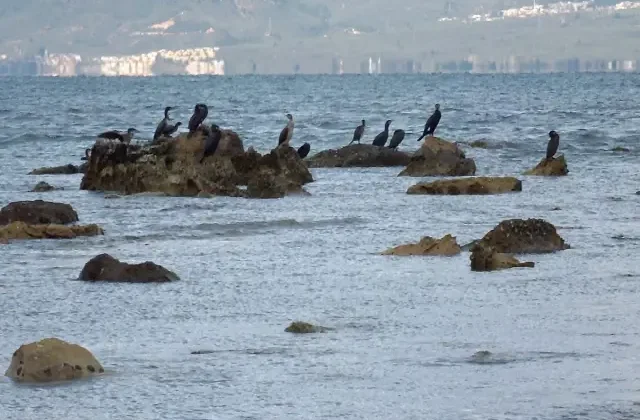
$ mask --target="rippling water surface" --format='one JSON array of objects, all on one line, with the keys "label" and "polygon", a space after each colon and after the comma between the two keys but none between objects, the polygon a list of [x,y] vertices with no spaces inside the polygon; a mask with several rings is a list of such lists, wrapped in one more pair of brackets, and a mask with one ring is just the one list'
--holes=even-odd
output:
[{"label": "rippling water surface", "polygon": [[[1,78],[0,203],[38,198],[72,204],[83,223],[99,223],[106,236],[65,241],[29,241],[0,246],[0,368],[3,372],[18,345],[51,336],[82,344],[96,355],[110,373],[104,377],[60,386],[24,386],[0,379],[0,405],[5,419],[343,419],[640,419],[640,267],[639,189],[640,83],[639,75],[592,75],[263,77],[110,79],[106,78],[46,79]],[[436,101],[443,105],[439,136],[463,142],[486,140],[490,149],[463,148],[476,162],[479,175],[518,174],[536,164],[545,151],[548,130],[558,130],[571,173],[559,179],[523,177],[523,193],[494,196],[407,196],[404,191],[418,179],[395,177],[401,168],[312,169],[315,182],[306,186],[311,196],[269,200],[178,198],[135,196],[106,200],[103,194],[78,190],[82,175],[27,176],[36,167],[76,163],[99,131],[136,127],[149,140],[166,104],[179,106],[173,117],[186,123],[196,101],[209,103],[209,120],[237,131],[248,144],[264,152],[274,145],[290,111],[296,120],[294,146],[308,140],[315,151],[347,144],[362,117],[367,120],[369,142],[388,119],[408,133],[402,148],[410,151]],[[557,254],[524,256],[537,267],[489,273],[470,273],[468,252],[452,258],[398,258],[375,255],[390,246],[451,232],[461,244],[480,237],[503,219],[541,217],[555,224],[572,249]],[[85,262],[103,251],[129,262],[152,260],[177,272],[183,280],[162,285],[88,284],[75,280]],[[336,328],[327,334],[292,336],[282,330],[295,318]],[[41,179],[65,190],[39,194],[27,192]],[[489,359],[471,358],[482,349],[494,353]],[[632,149],[625,154],[610,151],[616,145]],[[213,352],[191,356],[196,349]]]}]

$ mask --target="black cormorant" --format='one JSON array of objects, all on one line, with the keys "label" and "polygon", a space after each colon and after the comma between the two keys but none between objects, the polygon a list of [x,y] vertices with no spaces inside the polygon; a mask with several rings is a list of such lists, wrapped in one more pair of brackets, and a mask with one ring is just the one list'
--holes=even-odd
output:
[{"label": "black cormorant", "polygon": [[219,128],[217,124],[212,124],[211,129],[205,141],[204,149],[202,158],[200,159],[200,163],[202,163],[206,157],[214,154],[217,149],[222,136],[222,133]]},{"label": "black cormorant", "polygon": [[303,159],[309,154],[310,150],[310,144],[308,143],[304,143],[297,151],[297,153],[301,159]]},{"label": "black cormorant", "polygon": [[373,143],[371,143],[375,146],[384,147],[387,141],[388,137],[389,125],[390,125],[392,121],[391,120],[387,120],[385,124],[385,129],[375,137]]},{"label": "black cormorant", "polygon": [[388,146],[388,148],[393,149],[395,150],[400,144],[403,140],[405,136],[405,131],[401,129],[398,129],[394,131],[394,132],[390,142]]},{"label": "black cormorant", "polygon": [[559,146],[560,136],[553,130],[551,131],[550,131],[548,135],[549,135],[550,139],[547,146],[546,157],[547,160],[551,160],[558,150]]},{"label": "black cormorant", "polygon": [[91,149],[87,148],[86,150],[85,148],[85,156],[80,159],[82,160],[88,160],[90,159],[90,155]]},{"label": "black cormorant", "polygon": [[206,118],[208,114],[208,108],[206,104],[201,103],[195,105],[193,114],[189,121],[188,126],[189,132],[188,137],[191,137]]},{"label": "black cormorant", "polygon": [[287,119],[288,117],[288,122],[285,128],[283,128],[280,134],[279,139],[278,146],[283,145],[283,144],[287,146],[288,146],[293,134],[294,126],[293,118],[291,114],[286,114]]},{"label": "black cormorant", "polygon": [[124,143],[129,143],[133,137],[134,133],[139,132],[136,128],[130,128],[125,132],[119,132],[114,130],[101,133],[97,137],[111,140],[115,140],[117,139]]},{"label": "black cormorant", "polygon": [[181,125],[182,123],[179,121],[172,125],[170,124],[168,124],[164,132],[163,133],[164,136],[170,136],[176,132]]},{"label": "black cormorant", "polygon": [[433,114],[429,117],[425,125],[423,133],[417,141],[422,140],[425,136],[434,134],[435,130],[438,125],[441,118],[440,105],[435,103],[435,110]]},{"label": "black cormorant", "polygon": [[157,126],[156,130],[153,137],[153,140],[155,140],[161,136],[166,135],[165,133],[169,128],[173,128],[175,126],[168,124],[171,119],[169,115],[169,111],[175,108],[173,107],[167,106],[169,107],[165,107],[164,113],[164,117],[161,121]]},{"label": "black cormorant", "polygon": [[361,122],[363,123],[357,127],[354,131],[353,137],[351,143],[350,141],[349,145],[356,141],[357,141],[359,145],[360,142],[360,138],[361,139],[364,133],[365,129],[365,121],[364,118]]}]

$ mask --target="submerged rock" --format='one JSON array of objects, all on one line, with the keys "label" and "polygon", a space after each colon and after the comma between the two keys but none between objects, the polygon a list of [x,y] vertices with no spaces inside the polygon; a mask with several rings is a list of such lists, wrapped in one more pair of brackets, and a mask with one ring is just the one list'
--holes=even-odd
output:
[{"label": "submerged rock", "polygon": [[31,191],[32,192],[46,192],[59,189],[43,181],[39,181]]},{"label": "submerged rock", "polygon": [[407,194],[449,195],[457,195],[464,194],[473,195],[496,194],[511,192],[518,192],[522,191],[522,182],[514,177],[475,177],[471,178],[448,179],[416,184],[412,186],[407,190]]},{"label": "submerged rock", "polygon": [[418,243],[401,245],[391,248],[383,252],[382,255],[408,256],[421,255],[446,256],[452,256],[460,253],[461,249],[457,242],[455,237],[448,234],[439,239],[426,236],[421,239]]},{"label": "submerged rock", "polygon": [[616,152],[630,152],[630,149],[625,147],[619,146],[617,146],[613,148],[612,147],[611,151]]},{"label": "submerged rock", "polygon": [[558,234],[554,225],[541,219],[509,219],[501,222],[478,242],[478,246],[491,248],[500,253],[513,253],[517,254],[526,253],[548,253],[561,250],[569,249],[570,247]]},{"label": "submerged rock", "polygon": [[526,267],[530,268],[534,267],[534,262],[521,262],[511,255],[497,252],[494,248],[480,245],[477,245],[472,248],[470,259],[472,271],[493,271],[511,268]]},{"label": "submerged rock", "polygon": [[86,162],[78,166],[70,164],[54,167],[44,167],[32,170],[28,175],[61,175],[72,174],[85,173],[87,166]]},{"label": "submerged rock", "polygon": [[76,344],[72,344],[56,338],[47,338],[40,341],[22,345],[14,352],[10,365],[4,375],[16,381],[41,383],[77,379],[84,377],[98,375],[104,373],[104,369],[91,352]]},{"label": "submerged rock", "polygon": [[524,175],[543,176],[566,176],[569,172],[567,164],[564,155],[560,155],[559,157],[548,160],[544,158],[533,168],[525,172],[524,171]]},{"label": "submerged rock", "polygon": [[331,149],[322,151],[307,159],[306,164],[310,167],[314,168],[329,167],[382,167],[405,166],[410,162],[410,157],[407,153],[383,147],[374,146],[369,144],[353,144],[337,149]]},{"label": "submerged rock", "polygon": [[81,236],[95,236],[104,234],[102,228],[95,224],[83,225],[77,225],[43,224],[29,224],[22,222],[13,222],[9,224],[0,226],[0,238],[6,241],[13,240],[40,239],[72,239]]},{"label": "submerged rock", "polygon": [[161,266],[149,261],[138,264],[130,264],[122,262],[108,254],[100,254],[87,262],[79,275],[79,280],[90,281],[126,282],[135,283],[162,282],[176,281],[180,279],[176,274]]},{"label": "submerged rock", "polygon": [[[129,145],[118,142],[96,142],[90,155],[89,168],[81,183],[81,189],[88,190],[113,191],[126,194],[149,192],[164,193],[171,196],[197,196],[203,194],[259,197],[265,195],[271,197],[277,194],[282,197],[289,191],[298,191],[304,183],[313,182],[313,177],[294,149],[289,147],[280,147],[263,156],[253,150],[245,152],[238,135],[228,130],[224,130],[219,153],[209,156],[200,164],[203,152],[205,136],[201,129],[190,139],[185,133],[174,139],[166,139],[154,145],[143,146]],[[237,187],[252,184],[253,188],[248,192]],[[270,182],[263,183],[261,178],[267,178]],[[262,190],[272,188],[267,192]]]},{"label": "submerged rock", "polygon": [[469,142],[469,146],[475,148],[480,148],[487,149],[489,146],[487,142],[482,140],[477,140],[470,143]]},{"label": "submerged rock", "polygon": [[0,225],[6,225],[18,221],[24,222],[28,224],[68,224],[78,221],[78,216],[75,210],[68,204],[38,200],[26,201],[13,202],[0,209]]},{"label": "submerged rock", "polygon": [[290,324],[285,330],[285,332],[301,334],[308,333],[319,333],[326,332],[332,329],[327,327],[318,326],[308,323],[299,321],[295,321]]},{"label": "submerged rock", "polygon": [[470,176],[475,175],[476,167],[474,160],[466,157],[464,153],[456,144],[448,142],[439,138],[430,136],[426,139],[420,149],[415,152],[407,166],[398,176],[414,176],[418,177],[431,176]]}]

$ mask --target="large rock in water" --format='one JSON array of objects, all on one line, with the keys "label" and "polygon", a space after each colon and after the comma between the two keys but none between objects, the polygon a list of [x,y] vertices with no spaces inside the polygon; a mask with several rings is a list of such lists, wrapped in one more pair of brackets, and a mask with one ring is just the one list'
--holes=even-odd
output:
[{"label": "large rock in water", "polygon": [[36,200],[32,201],[27,201],[13,202],[0,209],[0,225],[6,225],[16,221],[24,222],[28,224],[68,224],[78,221],[78,216],[75,210],[68,204],[44,201],[42,200]]},{"label": "large rock in water", "polygon": [[23,345],[14,352],[10,365],[4,375],[19,382],[49,382],[75,379],[104,373],[104,369],[90,351],[78,345],[69,343],[56,338],[49,338]]},{"label": "large rock in water", "polygon": [[205,159],[202,164],[198,163],[203,155],[205,135],[200,130],[189,139],[185,133],[174,139],[168,139],[152,145],[142,146],[112,142],[97,141],[92,148],[88,169],[81,183],[81,189],[88,190],[113,191],[128,194],[147,192],[160,192],[174,196],[196,196],[202,193],[230,196],[263,196],[262,191],[253,189],[251,194],[237,187],[252,184],[262,188],[259,180],[267,178],[273,181],[267,184],[272,190],[268,196],[274,196],[273,184],[278,185],[277,192],[278,196],[284,196],[288,191],[300,191],[303,184],[314,181],[311,174],[294,149],[289,147],[280,147],[263,156],[252,150],[245,152],[237,134],[225,129],[217,153]]},{"label": "large rock in water", "polygon": [[475,246],[488,247],[499,253],[512,253],[516,254],[535,253],[548,253],[567,249],[571,247],[557,234],[556,229],[552,224],[541,219],[509,219],[501,222],[492,230],[485,235]]},{"label": "large rock in water", "polygon": [[418,243],[412,244],[400,245],[389,249],[383,252],[382,255],[407,256],[421,255],[442,256],[452,256],[460,253],[461,249],[457,242],[455,237],[448,234],[440,239],[429,237],[423,237]]},{"label": "large rock in water", "polygon": [[81,236],[95,236],[104,234],[102,228],[95,224],[83,225],[75,225],[69,226],[57,224],[27,224],[23,222],[13,222],[7,225],[0,225],[0,241],[35,239],[72,239]]},{"label": "large rock in water", "polygon": [[511,192],[518,192],[522,191],[522,182],[514,177],[475,177],[471,178],[464,178],[440,180],[431,182],[419,183],[410,187],[407,191],[407,194],[450,195],[473,195],[496,194]]},{"label": "large rock in water", "polygon": [[463,151],[455,144],[446,141],[433,136],[426,138],[421,148],[415,152],[406,168],[398,176],[414,176],[418,177],[431,176],[470,176],[475,175],[476,167],[474,160],[466,157]]},{"label": "large rock in water", "polygon": [[521,262],[511,255],[497,252],[494,248],[477,245],[472,248],[472,252],[470,256],[471,271],[492,271],[512,268],[525,267],[532,268],[535,264],[532,262]]},{"label": "large rock in water", "polygon": [[331,149],[319,152],[306,160],[308,167],[318,168],[325,167],[379,167],[406,166],[410,160],[410,156],[406,153],[384,147],[380,147],[367,144],[353,144],[337,149]]},{"label": "large rock in water", "polygon": [[87,262],[84,267],[79,276],[79,280],[90,281],[124,282],[135,283],[163,282],[176,281],[180,278],[174,273],[161,266],[149,261],[138,264],[132,264],[124,263],[113,257],[107,254],[100,254]]},{"label": "large rock in water", "polygon": [[559,157],[548,160],[544,158],[533,168],[529,170],[524,172],[524,175],[545,176],[566,176],[569,172],[568,167],[564,155],[560,155]]},{"label": "large rock in water", "polygon": [[84,173],[87,168],[87,163],[83,163],[77,166],[72,164],[70,164],[54,167],[44,167],[32,170],[28,175],[60,175],[73,174]]}]

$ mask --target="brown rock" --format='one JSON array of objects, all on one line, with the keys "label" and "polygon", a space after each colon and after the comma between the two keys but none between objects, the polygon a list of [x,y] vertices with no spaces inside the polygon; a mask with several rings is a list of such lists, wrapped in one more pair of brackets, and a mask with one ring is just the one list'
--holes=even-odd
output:
[{"label": "brown rock", "polygon": [[10,365],[4,375],[19,382],[34,382],[39,383],[77,379],[88,376],[92,376],[104,373],[104,369],[91,352],[81,346],[69,343],[56,338],[49,338],[23,345],[14,352]]},{"label": "brown rock", "polygon": [[51,191],[57,189],[46,182],[42,181],[39,181],[31,191],[32,192],[46,192]]},{"label": "brown rock", "polygon": [[[156,192],[174,196],[205,196],[209,195],[244,196],[248,193],[237,187],[248,184],[252,178],[267,177],[266,182],[254,178],[251,190],[254,197],[266,196],[270,197],[276,194],[284,195],[283,189],[300,189],[304,183],[313,181],[311,174],[294,150],[289,148],[279,148],[264,156],[252,150],[245,152],[240,138],[232,131],[224,130],[224,136],[217,152],[200,163],[204,147],[205,136],[201,130],[189,139],[185,133],[174,139],[162,139],[154,144],[144,147],[113,142],[96,142],[91,152],[88,171],[82,181],[81,189],[92,190],[113,191],[126,194],[149,192]],[[280,187],[272,189],[273,181]],[[272,188],[266,193],[260,188]]]},{"label": "brown rock", "polygon": [[512,253],[516,254],[525,253],[547,253],[567,249],[571,247],[557,234],[556,229],[552,224],[541,219],[512,219],[503,221],[492,230],[485,235],[478,243],[479,246],[493,248],[496,252],[503,253]]},{"label": "brown rock", "polygon": [[71,164],[64,165],[55,167],[45,167],[32,170],[28,175],[56,175],[73,174],[82,173],[82,165],[78,166]]},{"label": "brown rock", "polygon": [[469,142],[469,146],[475,148],[480,148],[487,149],[488,147],[488,143],[485,141],[481,140],[477,140],[470,143]]},{"label": "brown rock", "polygon": [[78,221],[78,216],[74,209],[68,204],[44,201],[42,200],[36,200],[32,201],[27,201],[13,202],[0,209],[0,225],[5,225],[17,221],[21,221],[30,224],[68,224]]},{"label": "brown rock", "polygon": [[412,244],[400,245],[389,249],[383,252],[382,255],[409,256],[420,255],[447,256],[452,256],[460,253],[461,249],[457,242],[455,237],[448,234],[440,239],[429,237],[423,237],[418,243]]},{"label": "brown rock", "polygon": [[91,281],[127,282],[132,283],[165,282],[176,281],[180,278],[174,273],[161,266],[149,261],[138,264],[130,264],[121,262],[117,259],[107,254],[100,254],[87,262],[84,267],[79,276],[79,280]]},{"label": "brown rock", "polygon": [[327,327],[318,326],[308,323],[299,321],[295,321],[290,324],[285,330],[285,332],[300,334],[311,333],[319,333],[326,332],[332,329]]},{"label": "brown rock", "polygon": [[406,153],[384,147],[380,147],[367,144],[353,144],[337,149],[324,150],[306,159],[307,166],[312,168],[331,167],[381,167],[406,166],[410,160],[410,156]]},{"label": "brown rock", "polygon": [[497,252],[493,248],[481,246],[474,246],[470,257],[472,271],[492,271],[520,267],[535,267],[533,262],[521,262],[511,255]]},{"label": "brown rock", "polygon": [[419,177],[430,176],[471,176],[475,174],[476,170],[476,166],[473,159],[467,158],[462,150],[455,144],[446,141],[436,137],[431,136],[426,138],[421,148],[415,152],[407,166],[398,176],[415,176]]},{"label": "brown rock", "polygon": [[72,239],[81,236],[95,236],[104,234],[102,229],[96,224],[84,225],[74,225],[70,226],[55,224],[27,224],[23,222],[13,222],[7,225],[0,226],[0,237],[6,241],[13,240],[40,239]]},{"label": "brown rock", "polygon": [[566,176],[569,172],[567,164],[564,155],[561,155],[558,157],[548,160],[544,158],[533,168],[525,172],[524,171],[524,175],[543,176]]},{"label": "brown rock", "polygon": [[496,194],[511,192],[517,192],[522,191],[522,182],[514,177],[475,177],[471,178],[463,178],[439,180],[431,182],[419,183],[410,187],[406,194],[450,195],[466,194],[471,195]]}]

